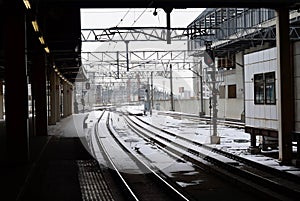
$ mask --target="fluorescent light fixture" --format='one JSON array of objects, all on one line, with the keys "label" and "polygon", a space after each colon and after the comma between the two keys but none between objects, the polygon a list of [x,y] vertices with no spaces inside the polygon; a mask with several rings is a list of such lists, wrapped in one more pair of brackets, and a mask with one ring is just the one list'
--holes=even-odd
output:
[{"label": "fluorescent light fixture", "polygon": [[26,8],[29,9],[31,9],[31,6],[29,0],[23,0],[24,3]]},{"label": "fluorescent light fixture", "polygon": [[42,45],[46,44],[45,43],[45,42],[42,35],[41,37],[40,35],[39,40]]},{"label": "fluorescent light fixture", "polygon": [[45,47],[44,49],[46,53],[50,53],[50,51],[48,47]]},{"label": "fluorescent light fixture", "polygon": [[32,21],[33,29],[34,27],[35,32],[38,32],[39,30],[38,24],[36,20],[34,21]]}]

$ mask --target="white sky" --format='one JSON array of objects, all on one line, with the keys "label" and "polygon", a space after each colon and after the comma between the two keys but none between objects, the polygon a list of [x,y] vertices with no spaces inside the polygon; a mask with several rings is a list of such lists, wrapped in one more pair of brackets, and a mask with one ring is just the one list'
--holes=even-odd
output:
[{"label": "white sky", "polygon": [[[154,9],[81,9],[81,28],[107,28],[119,26],[120,27],[128,27],[135,26],[135,27],[156,26],[157,27],[166,26],[166,16],[165,12],[161,9],[157,9],[157,16],[154,16],[153,13]],[[171,27],[176,28],[181,27],[185,27],[192,22],[195,18],[199,16],[204,9],[199,8],[197,9],[174,9],[171,14]]]},{"label": "white sky", "polygon": [[[118,26],[119,27],[166,27],[166,14],[163,9],[157,9],[157,16],[153,16],[154,9],[81,9],[81,28],[84,29],[109,28]],[[185,28],[193,21],[199,16],[204,9],[199,8],[197,9],[174,9],[171,14],[171,28]],[[182,50],[187,48],[185,41],[181,42],[173,43],[172,41],[172,45],[166,45],[166,41],[163,41],[158,44],[154,44],[154,42],[150,42],[145,46],[145,42],[141,43],[138,42],[130,43],[129,48],[130,51],[134,50],[149,49],[155,50],[178,49]],[[118,43],[118,44],[91,42],[93,43],[82,43],[82,51],[108,51],[125,50],[125,43]],[[178,92],[177,88],[183,86],[188,90],[192,91],[191,86],[191,80],[187,81],[188,80],[174,79],[174,93]],[[185,76],[191,76],[191,72],[189,70]],[[166,83],[166,87],[168,87],[169,83]],[[176,72],[174,72],[174,76],[176,76]],[[183,72],[179,73],[182,74]]]},{"label": "white sky", "polygon": [[[163,9],[157,9],[157,16],[153,16],[154,9],[81,9],[81,28],[84,29],[109,28],[118,26],[119,27],[166,27],[166,14]],[[204,9],[200,8],[196,9],[174,9],[171,14],[171,28],[181,28],[186,27],[196,18],[197,18]],[[82,43],[82,51],[93,51],[99,47],[100,45],[94,42],[90,43]]]}]

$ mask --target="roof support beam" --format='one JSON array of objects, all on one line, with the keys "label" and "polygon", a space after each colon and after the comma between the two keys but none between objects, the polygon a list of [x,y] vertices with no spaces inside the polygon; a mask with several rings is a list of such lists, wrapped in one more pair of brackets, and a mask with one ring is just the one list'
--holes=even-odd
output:
[{"label": "roof support beam", "polygon": [[293,67],[291,64],[291,59],[289,33],[289,9],[286,7],[277,9],[277,21],[276,25],[277,35],[277,45],[278,51],[277,56],[278,60],[278,65],[277,72],[279,85],[278,92],[278,124],[279,156],[279,160],[284,164],[290,164],[292,159],[292,143],[291,139],[294,125],[294,96],[293,92],[294,88],[293,81]]}]

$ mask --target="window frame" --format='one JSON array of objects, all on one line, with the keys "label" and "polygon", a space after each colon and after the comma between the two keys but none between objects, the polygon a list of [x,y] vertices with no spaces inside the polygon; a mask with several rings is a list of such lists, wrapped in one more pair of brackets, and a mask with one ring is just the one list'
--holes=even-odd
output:
[{"label": "window frame", "polygon": [[[265,95],[264,78],[264,74],[262,73],[258,73],[260,74],[254,74],[253,78],[254,80],[254,104],[259,105],[261,105],[265,104]],[[261,88],[262,88],[261,90],[257,90]],[[262,98],[261,96],[262,94]]]},{"label": "window frame", "polygon": [[[275,72],[273,71],[274,72],[269,72],[264,74],[265,86],[265,93],[264,91],[265,95],[265,104],[270,105],[276,105],[276,81]],[[267,92],[268,88],[268,86],[273,86],[272,93],[272,97],[268,99],[269,96],[268,95],[269,93]],[[268,77],[271,76],[272,81],[268,82],[270,80],[266,78]],[[268,101],[269,100],[271,101]]]},{"label": "window frame", "polygon": [[[260,73],[256,74],[253,75],[254,89],[254,104],[257,105],[276,105],[276,76],[275,71],[271,71],[273,72]],[[271,93],[271,95],[270,96],[269,90],[269,86],[272,86]]]},{"label": "window frame", "polygon": [[[227,96],[228,94],[228,99],[232,99],[237,98],[237,94],[236,89],[236,87],[237,89],[236,84],[234,84],[226,86],[228,87],[228,91]],[[230,88],[234,87],[234,90]]]}]

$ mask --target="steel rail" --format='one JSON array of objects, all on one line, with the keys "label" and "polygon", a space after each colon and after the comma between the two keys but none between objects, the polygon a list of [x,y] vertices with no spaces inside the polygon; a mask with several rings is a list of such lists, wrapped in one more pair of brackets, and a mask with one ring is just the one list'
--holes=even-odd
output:
[{"label": "steel rail", "polygon": [[[273,168],[253,161],[249,159],[221,150],[217,148],[212,148],[212,147],[202,143],[183,137],[162,129],[154,125],[152,125],[142,119],[143,118],[135,117],[144,123],[157,129],[162,130],[162,131],[170,134],[171,135],[176,135],[177,138],[181,139],[190,143],[194,145],[202,147],[215,153],[217,153],[226,157],[251,166],[260,170],[277,175],[277,176],[297,183],[300,184],[300,180],[299,177],[289,173],[279,170]],[[241,128],[238,126],[242,125],[238,122],[230,121],[228,121],[231,127],[237,127],[233,125],[237,122],[238,127],[236,128]],[[224,125],[229,125],[225,123],[228,122],[224,121]]]},{"label": "steel rail", "polygon": [[[170,192],[172,197],[173,197],[177,200],[182,200],[186,201],[190,200],[171,185],[151,168],[145,163],[140,159],[137,156],[134,152],[125,145],[125,142],[121,141],[117,136],[116,130],[115,132],[111,123],[109,115],[107,117],[106,124],[107,130],[111,135],[118,145],[127,153],[129,153],[140,169],[146,170],[149,174],[146,175],[151,177],[155,182],[157,184],[161,186],[164,186],[166,191]],[[111,165],[113,166],[114,170],[122,180],[124,184],[129,190],[132,195],[134,195],[134,200],[139,200],[137,193],[134,193],[134,192],[127,181],[126,183],[126,178],[122,177],[122,174],[118,169],[111,158],[110,158],[109,154],[105,148],[105,147],[99,138],[97,138],[98,144],[105,152],[106,158],[108,158]],[[98,133],[98,126],[95,126],[95,133]],[[99,123],[101,119],[99,119],[97,123]]]},{"label": "steel rail", "polygon": [[[125,187],[126,191],[125,193],[131,196],[130,200],[134,200],[137,201],[139,200],[135,194],[129,186],[120,172],[109,155],[108,151],[105,148],[105,147],[99,138],[96,136],[96,139],[99,146],[102,150],[105,155],[105,157],[110,164],[113,169],[114,172],[117,176],[121,182],[122,186]],[[103,117],[105,112],[103,112],[103,113],[99,119],[98,120],[94,127],[95,131],[95,133],[93,134],[97,135],[99,133],[98,129],[98,125],[100,121]]]},{"label": "steel rail", "polygon": [[[131,126],[135,127],[136,131],[141,133],[146,131],[148,132],[147,137],[156,143],[162,146],[166,147],[166,149],[176,154],[180,155],[184,158],[193,161],[198,161],[187,154],[183,152],[187,152],[192,154],[203,159],[208,162],[226,170],[235,175],[239,177],[245,178],[253,182],[257,185],[263,186],[265,188],[269,189],[268,194],[273,196],[272,192],[275,193],[281,192],[285,194],[283,195],[279,194],[279,195],[290,198],[294,196],[299,196],[300,192],[296,189],[290,187],[292,186],[285,186],[275,181],[256,174],[251,172],[244,169],[238,168],[238,166],[241,166],[238,161],[234,162],[227,161],[227,163],[213,156],[211,156],[193,148],[194,147],[187,147],[177,142],[170,140],[168,137],[159,135],[158,132],[163,132],[175,138],[183,140],[188,141],[188,139],[183,139],[179,136],[173,133],[167,132],[161,129],[156,129],[159,131],[155,132],[145,128],[145,124],[144,127],[141,122],[138,123],[127,117],[126,119]],[[203,145],[196,145],[205,149]],[[258,187],[257,190],[265,190]],[[183,150],[179,152],[176,148]],[[148,126],[153,126],[149,124],[146,124]],[[175,150],[172,146],[176,147]],[[270,175],[267,171],[266,174]],[[210,166],[209,168],[214,168]],[[269,192],[271,189],[271,193]]]},{"label": "steel rail", "polygon": [[166,186],[170,192],[175,192],[177,198],[179,198],[179,200],[183,200],[188,201],[189,199],[171,185],[164,179],[151,168],[143,161],[137,157],[137,155],[122,141],[117,137],[117,133],[116,132],[113,128],[110,120],[109,122],[108,120],[107,125],[109,130],[113,137],[123,149],[129,153],[131,153],[135,160],[145,168],[147,169],[147,171],[154,175],[154,178],[158,178],[156,180]]}]

